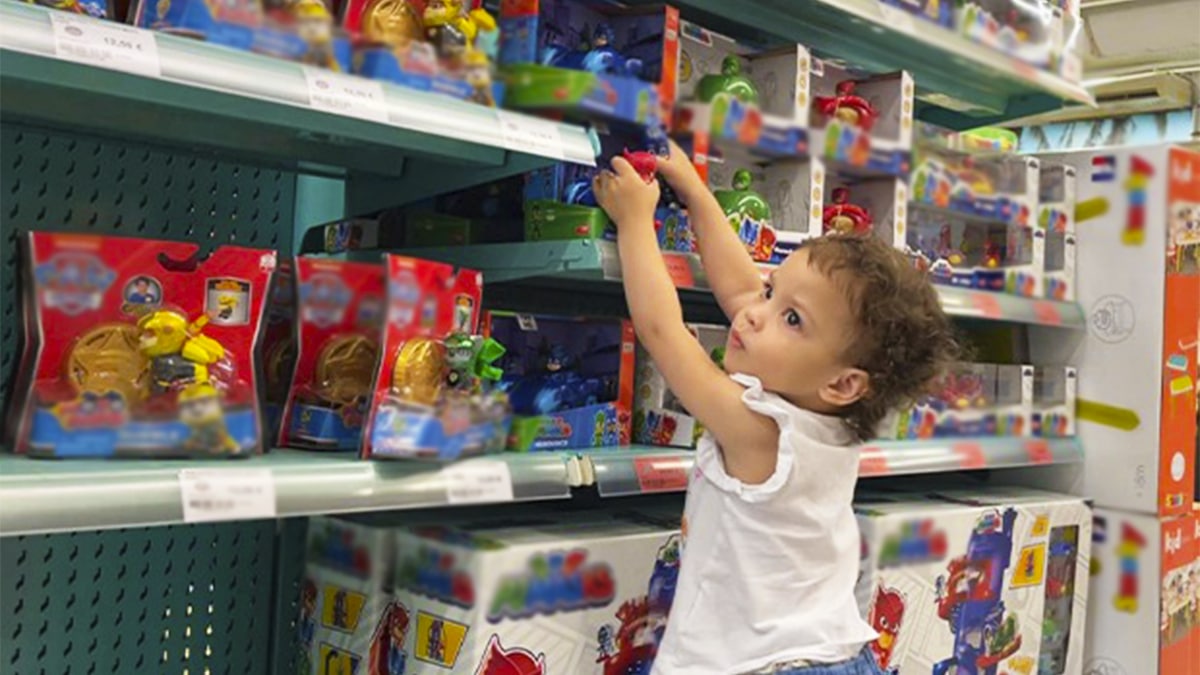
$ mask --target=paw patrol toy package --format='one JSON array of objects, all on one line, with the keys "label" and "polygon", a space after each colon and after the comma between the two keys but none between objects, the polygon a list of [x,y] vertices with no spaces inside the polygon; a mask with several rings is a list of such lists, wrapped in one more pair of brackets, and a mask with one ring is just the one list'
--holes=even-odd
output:
[{"label": "paw patrol toy package", "polygon": [[56,457],[234,456],[258,452],[263,445],[254,354],[268,286],[276,261],[275,252],[222,245],[203,257],[195,244],[124,238],[34,232],[27,237],[28,282],[34,363],[17,430],[17,449],[34,455]]},{"label": "paw patrol toy package", "polygon": [[509,449],[524,451],[628,445],[633,404],[635,343],[632,323],[621,319],[591,319],[489,312],[485,320],[485,334],[498,340],[509,349],[501,363],[504,374],[500,387],[509,395],[515,417],[508,443]]},{"label": "paw patrol toy package", "polygon": [[422,458],[449,460],[503,449],[511,417],[506,396],[489,384],[500,379],[501,370],[494,365],[506,351],[500,342],[477,335],[482,289],[481,273],[471,270],[456,270],[450,265],[394,255],[384,255],[387,278],[387,317],[383,334],[382,357],[377,360],[373,394],[363,442],[363,456],[374,458]]},{"label": "paw patrol toy package", "polygon": [[897,439],[1014,436],[1028,436],[1031,432],[1031,417],[1033,413],[1034,367],[1026,365],[965,363],[943,377],[933,394],[923,397],[908,411],[899,415]]},{"label": "paw patrol toy package", "polygon": [[1061,675],[1083,672],[1084,629],[1088,606],[1088,575],[1091,546],[1091,510],[1081,498],[1034,490],[991,487],[935,493],[901,493],[864,495],[854,504],[863,538],[863,560],[857,593],[861,609],[880,637],[870,645],[882,669],[900,675],[939,673],[1019,673]]},{"label": "paw patrol toy package", "polygon": [[[647,352],[639,346],[637,351],[633,429],[633,442],[641,444],[693,448],[703,431],[702,425],[684,409],[669,388],[660,370]],[[723,366],[725,346],[729,328],[725,326],[697,324],[691,324],[687,327],[718,365]]]},{"label": "paw patrol toy package", "polygon": [[378,360],[385,302],[384,271],[382,265],[300,257],[294,262],[297,306],[296,327],[296,360],[279,436],[281,446],[344,450],[359,448],[367,405],[371,399]]}]

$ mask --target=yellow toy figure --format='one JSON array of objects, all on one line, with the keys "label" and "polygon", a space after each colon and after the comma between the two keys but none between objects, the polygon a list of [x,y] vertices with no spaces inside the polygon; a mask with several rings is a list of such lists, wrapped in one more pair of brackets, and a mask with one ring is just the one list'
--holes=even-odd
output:
[{"label": "yellow toy figure", "polygon": [[320,66],[335,71],[341,70],[333,52],[333,20],[323,0],[299,0],[292,5],[292,11],[296,19],[297,34],[306,43],[308,50],[302,59],[303,63]]},{"label": "yellow toy figure", "polygon": [[430,0],[426,6],[423,15],[426,38],[436,47],[440,56],[447,59],[457,59],[465,57],[466,53],[475,49],[479,31],[492,32],[498,28],[495,19],[483,8],[472,9],[469,13],[464,11],[462,0]]},{"label": "yellow toy figure", "polygon": [[184,442],[183,449],[189,452],[224,452],[233,453],[239,451],[239,446],[229,434],[225,422],[217,390],[210,383],[195,383],[185,388],[178,397],[179,420],[189,427],[191,434]]},{"label": "yellow toy figure", "polygon": [[151,390],[156,393],[162,393],[179,385],[210,384],[208,366],[225,358],[225,348],[215,340],[200,333],[209,320],[206,315],[189,324],[185,316],[174,310],[158,310],[142,316],[137,325],[140,332],[139,349],[151,362]]}]

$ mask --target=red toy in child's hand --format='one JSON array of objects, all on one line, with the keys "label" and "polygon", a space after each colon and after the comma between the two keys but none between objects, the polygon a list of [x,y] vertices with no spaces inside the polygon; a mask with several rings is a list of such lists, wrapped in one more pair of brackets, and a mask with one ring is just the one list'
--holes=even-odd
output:
[{"label": "red toy in child's hand", "polygon": [[818,112],[828,118],[836,118],[849,124],[859,127],[865,131],[869,132],[879,115],[878,111],[869,101],[855,94],[856,82],[852,80],[846,80],[836,84],[836,95],[816,97],[815,102]]},{"label": "red toy in child's hand", "polygon": [[657,167],[657,156],[650,152],[644,151],[630,151],[627,149],[622,152],[624,158],[627,160],[646,183],[652,182],[655,178]]},{"label": "red toy in child's hand", "polygon": [[849,188],[840,187],[833,189],[833,203],[825,207],[823,211],[823,229],[826,234],[832,233],[864,235],[869,234],[872,228],[872,221],[870,213],[865,209],[848,202],[849,196]]}]

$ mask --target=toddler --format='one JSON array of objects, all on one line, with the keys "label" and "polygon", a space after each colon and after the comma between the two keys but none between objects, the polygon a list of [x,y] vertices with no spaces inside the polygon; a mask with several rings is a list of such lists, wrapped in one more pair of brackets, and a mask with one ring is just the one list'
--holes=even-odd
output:
[{"label": "toddler", "polygon": [[806,242],[764,280],[726,217],[685,154],[673,143],[668,157],[659,159],[657,170],[687,206],[705,270],[718,303],[731,322],[722,371],[685,328],[680,303],[657,246],[653,216],[660,192],[656,181],[646,183],[622,157],[595,178],[595,197],[616,225],[627,302],[639,341],[654,359],[677,398],[705,427],[689,482],[683,526],[685,549],[671,616],[652,671],[656,675],[732,675],[750,673],[801,675],[875,675],[882,673],[866,645],[877,636],[859,612],[854,595],[861,541],[851,506],[860,463],[856,443],[869,439],[885,413],[920,393],[956,353],[953,333],[932,288],[899,252],[874,239],[834,235]]}]

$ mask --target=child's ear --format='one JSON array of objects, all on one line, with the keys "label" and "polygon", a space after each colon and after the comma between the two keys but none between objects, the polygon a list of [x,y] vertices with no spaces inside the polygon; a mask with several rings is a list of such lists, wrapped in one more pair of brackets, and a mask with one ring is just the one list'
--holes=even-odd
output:
[{"label": "child's ear", "polygon": [[866,395],[869,389],[869,376],[866,371],[856,368],[845,368],[835,378],[829,381],[820,389],[819,394],[824,402],[832,406],[843,407],[852,404]]}]

